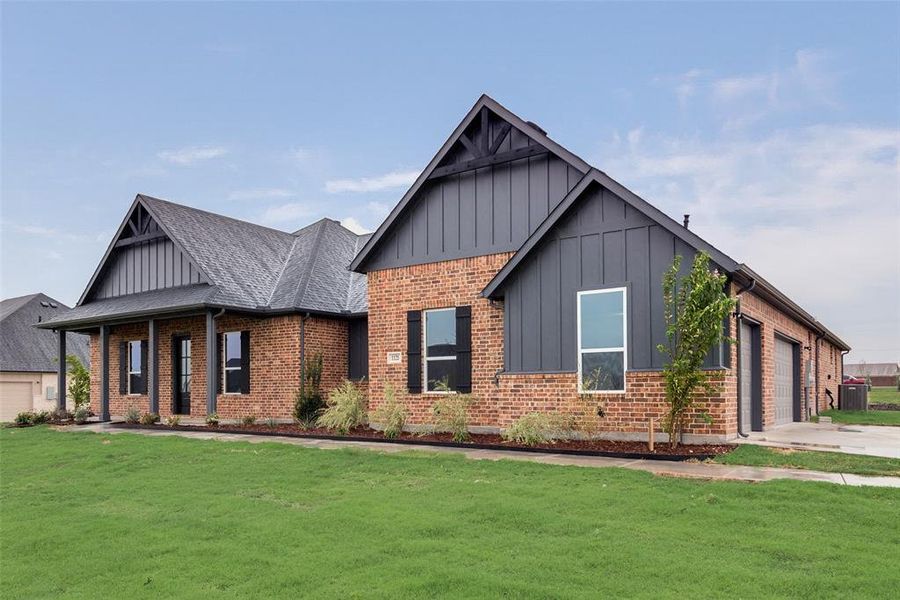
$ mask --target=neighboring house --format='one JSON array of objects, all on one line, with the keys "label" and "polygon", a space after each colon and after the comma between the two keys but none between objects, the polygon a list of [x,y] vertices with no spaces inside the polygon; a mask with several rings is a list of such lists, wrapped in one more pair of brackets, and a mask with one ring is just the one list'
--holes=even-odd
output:
[{"label": "neighboring house", "polygon": [[872,386],[881,387],[886,386],[897,387],[900,374],[900,364],[896,363],[860,363],[856,364],[844,364],[844,374],[860,377],[868,380]]},{"label": "neighboring house", "polygon": [[[19,412],[34,410],[52,410],[56,405],[59,383],[58,379],[59,363],[57,337],[53,332],[34,327],[39,323],[65,314],[70,308],[42,293],[3,300],[0,304],[0,421],[12,421]],[[66,351],[77,356],[87,367],[89,358],[88,337],[74,334]]]},{"label": "neighboring house", "polygon": [[[661,280],[676,254],[683,255],[685,273],[696,251],[707,251],[716,267],[729,276],[729,292],[740,297],[740,309],[726,326],[739,345],[712,348],[707,361],[719,390],[701,404],[689,431],[692,438],[719,440],[797,420],[826,407],[839,382],[844,342],[757,274],[727,256],[549,138],[546,133],[485,96],[478,101],[373,236],[357,236],[327,219],[291,234],[138,195],[75,310],[44,326],[92,333],[92,401],[102,415],[120,415],[128,408],[197,415],[289,417],[304,358],[317,351],[324,354],[326,392],[341,379],[366,377],[371,407],[383,401],[386,386],[406,391],[411,426],[429,423],[432,405],[444,386],[476,396],[470,410],[471,426],[496,431],[529,411],[571,412],[585,426],[613,438],[643,438],[650,419],[664,415],[663,360],[655,345],[665,341]],[[699,412],[708,412],[714,420],[706,424]]]}]

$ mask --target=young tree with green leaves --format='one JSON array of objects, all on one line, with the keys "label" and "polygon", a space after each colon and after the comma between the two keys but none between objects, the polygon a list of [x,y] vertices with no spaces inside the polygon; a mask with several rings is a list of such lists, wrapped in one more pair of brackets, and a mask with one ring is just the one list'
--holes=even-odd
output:
[{"label": "young tree with green leaves", "polygon": [[[714,389],[702,367],[704,360],[711,348],[725,340],[732,341],[723,332],[723,321],[734,311],[735,301],[726,291],[726,276],[716,270],[709,270],[709,255],[701,251],[695,257],[691,271],[686,277],[679,278],[682,256],[676,255],[672,264],[663,277],[663,290],[667,344],[659,344],[657,349],[667,357],[664,373],[669,411],[663,421],[664,432],[668,433],[672,446],[676,447],[680,441],[698,392],[712,393]],[[710,419],[707,413],[704,418]]]},{"label": "young tree with green leaves", "polygon": [[69,380],[67,388],[67,395],[73,400],[76,410],[82,406],[88,405],[90,401],[90,372],[74,353],[66,356],[67,369],[69,376]]}]

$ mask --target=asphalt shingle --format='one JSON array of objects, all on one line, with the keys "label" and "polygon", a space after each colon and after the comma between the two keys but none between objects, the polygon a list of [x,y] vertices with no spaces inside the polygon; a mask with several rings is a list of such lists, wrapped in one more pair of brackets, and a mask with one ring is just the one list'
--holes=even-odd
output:
[{"label": "asphalt shingle", "polygon": [[[58,372],[58,337],[51,331],[35,327],[36,324],[66,316],[72,309],[40,292],[31,295],[7,299],[0,302],[0,370],[5,371],[36,372]],[[84,364],[88,366],[90,355],[88,337],[78,334],[67,335],[67,353],[76,355]]]}]

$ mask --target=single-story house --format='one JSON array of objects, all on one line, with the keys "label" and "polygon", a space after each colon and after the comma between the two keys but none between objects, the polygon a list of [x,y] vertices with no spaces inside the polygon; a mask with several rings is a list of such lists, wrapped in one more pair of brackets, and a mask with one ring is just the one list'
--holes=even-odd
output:
[{"label": "single-story house", "polygon": [[828,405],[828,394],[836,394],[846,343],[755,272],[725,254],[553,140],[540,127],[517,116],[487,96],[482,95],[373,235],[358,236],[327,219],[290,234],[138,195],[73,313],[43,326],[91,333],[96,404],[103,415],[120,414],[131,404],[148,411],[288,418],[304,359],[313,351],[325,355],[325,390],[344,378],[365,380],[371,407],[383,401],[386,386],[404,390],[412,427],[429,423],[433,401],[446,391],[473,394],[469,420],[474,429],[498,430],[534,410],[566,412],[608,438],[644,438],[651,416],[658,422],[665,408],[662,376],[663,358],[655,347],[665,339],[661,281],[676,254],[684,257],[685,272],[697,251],[707,252],[716,268],[728,275],[728,292],[739,298],[739,308],[723,327],[739,342],[710,349],[707,364],[719,391],[702,401],[687,440],[718,440],[807,418]]},{"label": "single-story house", "polygon": [[896,363],[849,363],[844,366],[844,374],[864,378],[873,386],[878,387],[896,387],[900,381],[900,364]]},{"label": "single-story house", "polygon": [[[60,358],[57,354],[58,349],[57,336],[50,331],[33,327],[39,323],[63,315],[70,308],[60,302],[42,293],[34,294],[2,300],[0,304],[0,422],[12,421],[20,412],[52,410],[57,407],[57,391],[66,385],[66,368],[62,368],[62,382],[60,382]],[[89,359],[89,345],[87,336],[73,334],[67,352],[74,355],[87,367]],[[65,356],[61,362],[65,366]],[[70,401],[69,408],[74,408]]]}]

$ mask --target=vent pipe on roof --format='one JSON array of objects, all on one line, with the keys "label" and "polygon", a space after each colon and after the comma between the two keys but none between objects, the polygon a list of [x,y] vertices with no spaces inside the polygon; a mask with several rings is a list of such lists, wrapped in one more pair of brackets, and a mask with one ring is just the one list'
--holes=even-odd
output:
[{"label": "vent pipe on roof", "polygon": [[689,227],[689,223],[690,215],[688,214],[684,214],[683,225],[686,229]]}]

